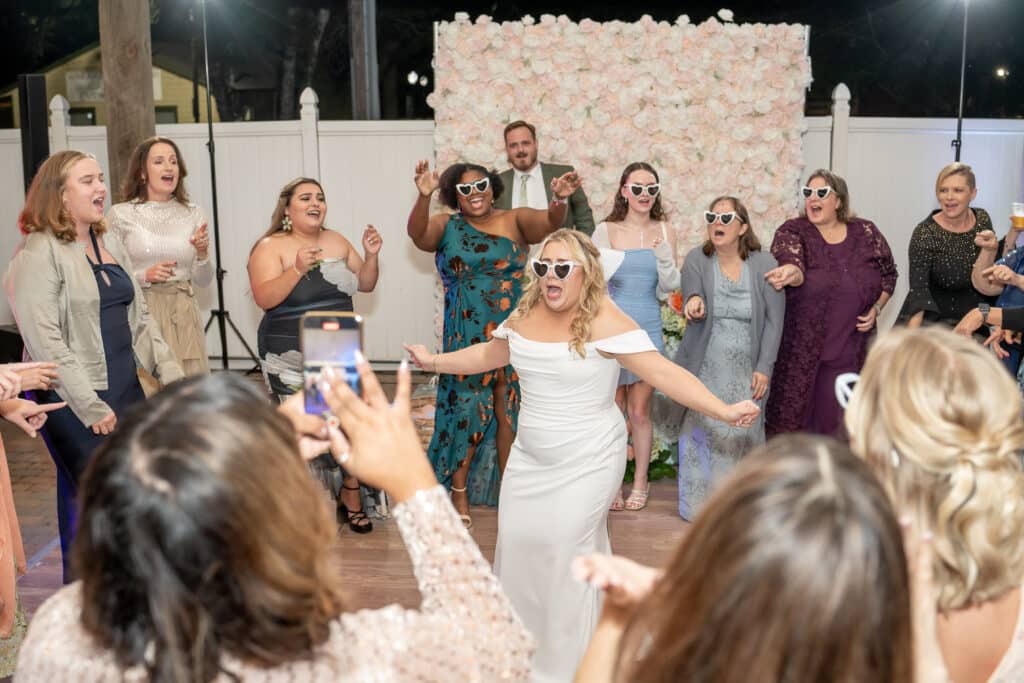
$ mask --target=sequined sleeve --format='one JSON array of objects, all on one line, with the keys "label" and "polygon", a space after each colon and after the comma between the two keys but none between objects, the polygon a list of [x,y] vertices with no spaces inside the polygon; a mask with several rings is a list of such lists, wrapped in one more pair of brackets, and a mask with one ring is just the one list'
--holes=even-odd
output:
[{"label": "sequined sleeve", "polygon": [[934,239],[931,235],[927,222],[917,225],[912,235],[908,249],[909,261],[909,290],[899,313],[898,322],[904,323],[921,311],[927,319],[937,319],[940,314],[940,309],[931,292],[930,280],[934,253]]},{"label": "sequined sleeve", "polygon": [[419,610],[384,609],[344,615],[341,621],[348,633],[348,644],[359,646],[358,660],[392,666],[393,680],[445,683],[452,681],[526,681],[529,676],[533,642],[474,541],[463,527],[443,488],[439,486],[418,494],[394,509],[400,532],[407,547],[422,597]]},{"label": "sequined sleeve", "polygon": [[[460,522],[443,488],[437,485],[396,506],[394,514],[410,556],[423,601],[417,610],[394,606],[343,614],[331,624],[328,639],[314,650],[313,657],[302,657],[266,670],[225,653],[221,666],[240,680],[267,683],[330,681],[334,683],[424,683],[528,681],[533,643],[479,549]],[[121,669],[111,651],[100,648],[81,625],[81,585],[77,582],[57,592],[41,606],[32,621],[19,658],[16,681],[74,681],[84,683],[148,681],[142,668]],[[228,676],[220,676],[216,683],[227,682]],[[359,553],[354,547],[345,552]]]},{"label": "sequined sleeve", "polygon": [[[200,260],[197,255],[192,263],[191,272],[191,278],[194,284],[201,287],[209,286],[213,282],[214,270],[211,255],[208,251],[206,259]],[[202,209],[197,206],[191,206],[190,209],[194,216],[192,224],[197,226],[208,225],[207,232],[212,243],[214,233],[213,227],[209,225],[208,221]]]}]

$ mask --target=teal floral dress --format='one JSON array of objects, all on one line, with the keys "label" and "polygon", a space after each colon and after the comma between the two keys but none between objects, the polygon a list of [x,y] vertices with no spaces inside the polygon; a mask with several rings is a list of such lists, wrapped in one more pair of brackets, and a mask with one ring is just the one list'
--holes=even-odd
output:
[{"label": "teal floral dress", "polygon": [[[454,213],[449,220],[435,255],[436,266],[444,288],[443,352],[450,352],[490,339],[493,331],[514,309],[521,294],[527,252],[514,240],[485,233],[469,225],[461,213]],[[504,375],[507,387],[502,398],[512,430],[516,430],[520,397],[518,379],[512,367],[507,366],[498,370],[470,376],[441,374],[438,383],[434,431],[428,454],[439,481],[450,488],[453,475],[464,460],[469,449],[476,447],[468,480],[470,503],[496,505],[500,481],[495,444],[497,425],[494,409],[493,383]]]}]

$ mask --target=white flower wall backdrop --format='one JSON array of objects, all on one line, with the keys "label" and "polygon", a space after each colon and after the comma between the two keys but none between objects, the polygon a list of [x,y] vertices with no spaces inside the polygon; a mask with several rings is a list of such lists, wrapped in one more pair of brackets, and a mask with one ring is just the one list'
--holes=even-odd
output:
[{"label": "white flower wall backdrop", "polygon": [[702,210],[718,194],[735,194],[747,204],[756,233],[768,244],[775,228],[796,212],[801,171],[804,93],[810,81],[804,25],[729,24],[733,13],[726,11],[695,26],[683,15],[673,25],[646,17],[635,23],[571,21],[565,16],[496,23],[482,15],[473,23],[465,13],[439,25],[434,68],[435,89],[428,99],[435,112],[435,148],[439,170],[461,159],[501,169],[507,167],[501,130],[511,120],[524,119],[538,126],[539,157],[545,161],[572,163],[582,175],[596,221],[608,214],[622,169],[632,161],[649,161],[658,171],[670,224],[678,230],[680,255],[703,240]]}]

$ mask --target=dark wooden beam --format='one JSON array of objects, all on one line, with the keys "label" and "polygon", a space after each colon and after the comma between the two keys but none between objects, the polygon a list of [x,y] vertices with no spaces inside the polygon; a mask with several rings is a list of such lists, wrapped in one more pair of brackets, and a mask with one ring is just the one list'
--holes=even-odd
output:
[{"label": "dark wooden beam", "polygon": [[108,158],[107,178],[113,201],[119,201],[119,189],[123,181],[131,153],[137,144],[146,138],[155,135],[155,120],[149,2],[141,0],[99,0],[99,22],[105,102],[107,107],[107,121],[106,125]]}]

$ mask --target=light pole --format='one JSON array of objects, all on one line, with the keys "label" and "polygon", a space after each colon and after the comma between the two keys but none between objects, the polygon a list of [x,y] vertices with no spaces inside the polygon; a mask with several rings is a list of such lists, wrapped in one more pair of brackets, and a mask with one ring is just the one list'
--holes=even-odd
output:
[{"label": "light pole", "polygon": [[956,137],[952,144],[955,150],[955,161],[959,162],[961,157],[962,137],[962,129],[964,98],[966,58],[968,19],[969,6],[970,0],[963,0],[964,7],[963,18],[963,28],[961,61],[960,78],[959,103],[958,108]]}]

